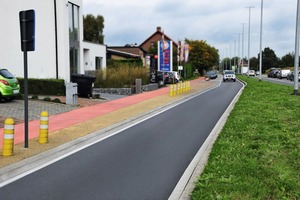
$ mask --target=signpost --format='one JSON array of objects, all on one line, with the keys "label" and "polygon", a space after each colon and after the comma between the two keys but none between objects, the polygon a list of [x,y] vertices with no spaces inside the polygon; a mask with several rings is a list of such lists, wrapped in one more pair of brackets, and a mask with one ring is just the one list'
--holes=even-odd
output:
[{"label": "signpost", "polygon": [[24,147],[28,149],[28,78],[27,55],[27,51],[34,51],[35,49],[35,11],[33,10],[28,10],[24,11],[20,11],[19,14],[20,25],[21,43],[21,50],[23,51],[24,59],[24,119],[25,123],[24,124],[25,132],[25,136],[24,143],[25,143]]}]

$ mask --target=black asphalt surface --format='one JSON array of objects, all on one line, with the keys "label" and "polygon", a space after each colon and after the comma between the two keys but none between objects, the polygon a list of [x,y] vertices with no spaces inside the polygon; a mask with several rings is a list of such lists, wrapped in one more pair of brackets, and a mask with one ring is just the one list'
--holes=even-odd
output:
[{"label": "black asphalt surface", "polygon": [[168,199],[174,188],[187,167],[219,119],[242,86],[239,82],[226,82],[221,85],[175,107],[138,124],[100,142],[67,157],[5,186],[0,189],[0,199],[11,200],[80,200],[84,199],[95,200],[103,199],[158,200]]}]

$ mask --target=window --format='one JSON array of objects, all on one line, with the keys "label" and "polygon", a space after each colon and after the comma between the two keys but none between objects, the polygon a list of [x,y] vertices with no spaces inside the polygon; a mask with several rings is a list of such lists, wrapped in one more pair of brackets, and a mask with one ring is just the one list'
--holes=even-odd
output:
[{"label": "window", "polygon": [[100,70],[102,67],[102,57],[95,57],[95,64],[96,70]]},{"label": "window", "polygon": [[79,7],[76,5],[69,2],[68,4],[69,18],[69,35],[70,55],[70,75],[74,74],[78,74],[79,70],[79,62],[80,64],[79,57]]}]

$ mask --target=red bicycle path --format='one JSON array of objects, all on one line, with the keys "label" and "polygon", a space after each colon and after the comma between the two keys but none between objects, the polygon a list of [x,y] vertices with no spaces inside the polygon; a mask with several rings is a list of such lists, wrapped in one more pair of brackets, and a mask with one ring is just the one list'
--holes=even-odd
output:
[{"label": "red bicycle path", "polygon": [[[76,124],[81,123],[106,114],[138,103],[155,97],[169,93],[170,87],[164,87],[159,89],[147,92],[132,95],[118,99],[109,101],[104,103],[100,103],[95,105],[79,108],[71,111],[55,115],[49,116],[49,122],[48,133],[54,132],[68,127]],[[24,143],[25,139],[25,123],[21,123],[14,126],[14,144]],[[28,140],[39,137],[40,124],[40,120],[28,121]],[[0,131],[1,136],[0,137],[0,149],[3,146],[4,128],[1,128]],[[194,82],[203,80],[203,77],[195,80],[191,81],[192,86]]]}]

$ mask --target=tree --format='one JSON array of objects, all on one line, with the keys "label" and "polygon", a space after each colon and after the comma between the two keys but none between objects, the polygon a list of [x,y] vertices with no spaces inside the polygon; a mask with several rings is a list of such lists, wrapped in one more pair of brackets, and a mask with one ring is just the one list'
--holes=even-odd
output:
[{"label": "tree", "polygon": [[250,60],[250,69],[253,70],[258,71],[259,69],[259,61],[256,57],[252,57]]},{"label": "tree", "polygon": [[285,55],[281,58],[281,68],[293,67],[294,65],[294,55],[295,57],[294,53],[289,53]]},{"label": "tree", "polygon": [[205,42],[207,41],[199,40],[190,40],[186,39],[186,43],[190,44],[189,45],[189,62],[193,68],[197,68],[200,73],[203,73],[203,71],[207,71],[211,69],[215,66],[218,66],[219,58],[218,50],[216,48],[212,47]]},{"label": "tree", "polygon": [[[273,50],[268,47],[266,47],[262,53],[262,71],[264,72],[269,69],[271,68],[275,68],[278,67],[279,58],[278,58]],[[258,54],[258,61],[260,57],[260,54]]]},{"label": "tree", "polygon": [[104,37],[103,33],[104,25],[104,20],[103,16],[98,15],[97,17],[92,16],[94,15],[89,14],[83,17],[84,33],[84,40],[97,43],[104,44]]}]

